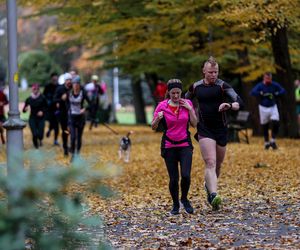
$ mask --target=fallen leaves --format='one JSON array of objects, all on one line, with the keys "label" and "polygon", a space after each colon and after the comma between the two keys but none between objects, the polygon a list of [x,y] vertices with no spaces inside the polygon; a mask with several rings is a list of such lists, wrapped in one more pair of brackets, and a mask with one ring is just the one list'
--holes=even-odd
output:
[{"label": "fallen leaves", "polygon": [[[106,167],[105,172],[110,176],[103,181],[113,189],[116,194],[112,199],[103,199],[96,195],[90,195],[87,200],[91,207],[90,213],[104,215],[106,237],[114,248],[146,248],[151,249],[174,248],[245,249],[253,248],[274,249],[294,249],[300,247],[300,196],[299,192],[300,178],[299,164],[300,160],[299,148],[300,140],[278,139],[279,150],[264,150],[263,138],[251,138],[251,144],[234,143],[228,144],[226,156],[219,181],[219,192],[223,200],[222,210],[214,213],[206,202],[206,197],[203,187],[203,178],[204,166],[200,154],[199,147],[194,140],[194,149],[191,186],[189,196],[195,210],[195,215],[186,214],[182,209],[178,216],[171,216],[169,212],[171,208],[171,201],[168,188],[168,176],[164,162],[160,155],[160,142],[161,134],[153,132],[149,127],[137,126],[113,126],[113,129],[124,135],[131,129],[135,132],[132,136],[132,149],[130,162],[126,164],[118,159],[118,148],[119,136],[112,134],[103,127],[99,127],[90,132],[86,130],[84,134],[82,153],[82,157],[96,157],[95,167],[102,168],[104,163],[111,163],[110,167]],[[69,165],[69,160],[64,158],[61,149],[57,148],[57,160]],[[32,145],[28,130],[25,134],[25,146],[28,150]],[[44,150],[51,149],[51,143],[46,141],[44,145]],[[3,160],[3,150],[0,155]],[[76,187],[77,193],[80,188]]]}]

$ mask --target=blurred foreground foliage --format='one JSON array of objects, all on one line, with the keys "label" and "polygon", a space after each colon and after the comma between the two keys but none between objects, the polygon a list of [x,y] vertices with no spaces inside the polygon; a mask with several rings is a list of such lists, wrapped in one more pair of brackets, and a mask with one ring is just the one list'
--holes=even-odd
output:
[{"label": "blurred foreground foliage", "polygon": [[[98,160],[95,156],[86,160],[79,157],[68,167],[59,164],[54,161],[55,157],[54,152],[33,151],[29,150],[24,157],[26,167],[17,171],[8,169],[10,174],[6,175],[6,170],[2,165],[0,179],[1,196],[0,207],[0,243],[1,249],[23,249],[26,241],[26,249],[82,249],[82,247],[92,249],[110,249],[109,245],[105,243],[101,217],[97,215],[89,216],[89,209],[85,201],[85,197],[92,193],[106,198],[113,195],[113,191],[107,186],[101,184],[101,179],[106,178],[105,166],[100,170],[95,170],[94,165]],[[96,228],[99,238],[95,243],[95,234],[90,233]],[[20,232],[25,235],[25,243],[24,238],[20,237]],[[93,234],[93,241],[90,240]]]}]

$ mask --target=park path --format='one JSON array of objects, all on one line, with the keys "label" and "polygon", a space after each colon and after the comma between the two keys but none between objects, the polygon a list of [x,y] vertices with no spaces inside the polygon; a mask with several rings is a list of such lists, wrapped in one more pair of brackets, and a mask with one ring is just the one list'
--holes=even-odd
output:
[{"label": "park path", "polygon": [[201,208],[196,205],[196,213],[193,215],[189,215],[183,212],[177,216],[171,216],[166,212],[169,208],[162,205],[150,208],[136,208],[129,206],[125,210],[114,209],[112,206],[109,210],[110,214],[106,220],[106,235],[111,245],[116,248],[140,249],[141,248],[153,249],[172,248],[227,249],[233,248],[244,249],[300,249],[300,208],[299,204],[291,204],[287,199],[286,203],[282,203],[283,198],[280,203],[268,202],[237,201],[229,206],[230,200],[225,200],[225,204],[221,211],[213,212],[206,205]]},{"label": "park path", "polygon": [[[262,138],[251,137],[249,145],[242,143],[230,143],[228,147],[219,184],[219,191],[223,199],[223,206],[220,211],[213,212],[207,203],[203,186],[203,165],[200,155],[198,145],[194,144],[194,150],[190,199],[195,209],[195,214],[189,215],[181,210],[181,214],[176,216],[170,216],[171,203],[168,188],[168,178],[164,163],[159,154],[159,150],[161,134],[152,132],[149,127],[132,127],[120,126],[113,128],[122,134],[126,134],[128,130],[134,130],[132,137],[133,145],[130,163],[126,164],[119,160],[117,156],[117,139],[115,135],[108,135],[103,127],[99,133],[102,147],[99,155],[103,162],[112,162],[118,166],[121,173],[113,178],[109,178],[104,182],[115,191],[116,195],[111,199],[106,200],[91,196],[89,197],[92,213],[103,216],[105,234],[108,241],[114,248],[121,249],[250,249],[300,249],[300,173],[299,168],[300,156],[299,152],[300,140],[278,139],[279,151],[264,151]],[[91,152],[96,142],[87,142],[86,152]]]}]

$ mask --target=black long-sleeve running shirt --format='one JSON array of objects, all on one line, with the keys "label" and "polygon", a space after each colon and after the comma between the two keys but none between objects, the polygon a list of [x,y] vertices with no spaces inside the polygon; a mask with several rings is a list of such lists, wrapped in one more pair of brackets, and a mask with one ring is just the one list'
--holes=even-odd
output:
[{"label": "black long-sleeve running shirt", "polygon": [[240,98],[231,86],[227,83],[220,79],[216,79],[218,80],[213,84],[205,84],[203,79],[191,85],[191,86],[186,94],[185,98],[191,99],[196,98],[198,102],[198,110],[199,122],[203,124],[204,126],[212,128],[218,128],[225,127],[227,124],[225,112],[219,112],[219,105],[225,102],[228,97],[232,102],[237,102],[242,106],[242,102]]}]

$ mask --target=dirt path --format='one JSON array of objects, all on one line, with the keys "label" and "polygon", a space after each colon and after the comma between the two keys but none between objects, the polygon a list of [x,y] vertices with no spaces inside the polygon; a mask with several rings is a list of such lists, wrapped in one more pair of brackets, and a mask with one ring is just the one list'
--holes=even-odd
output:
[{"label": "dirt path", "polygon": [[[111,161],[120,166],[121,174],[105,182],[118,193],[112,200],[103,200],[96,197],[90,197],[93,213],[102,214],[105,222],[105,232],[110,243],[114,248],[129,249],[171,249],[191,248],[199,249],[300,249],[300,206],[299,181],[300,173],[299,168],[300,156],[299,152],[300,144],[299,140],[282,139],[278,141],[279,151],[264,151],[261,138],[251,138],[251,144],[228,144],[228,150],[219,184],[219,191],[223,199],[223,208],[217,212],[212,212],[206,201],[205,193],[203,189],[203,165],[199,152],[199,147],[195,145],[190,198],[195,209],[195,215],[189,215],[181,210],[181,214],[176,216],[170,216],[171,203],[168,191],[168,178],[163,161],[159,155],[159,143],[161,135],[150,131],[148,127],[129,127],[136,131],[132,138],[133,144],[131,160],[128,165],[117,159],[117,145],[112,141],[116,139],[112,136],[108,138],[102,135],[102,148],[100,154],[103,161]],[[116,127],[115,129],[124,133],[130,128],[126,127]],[[256,168],[258,162],[263,162],[268,167]]]}]

